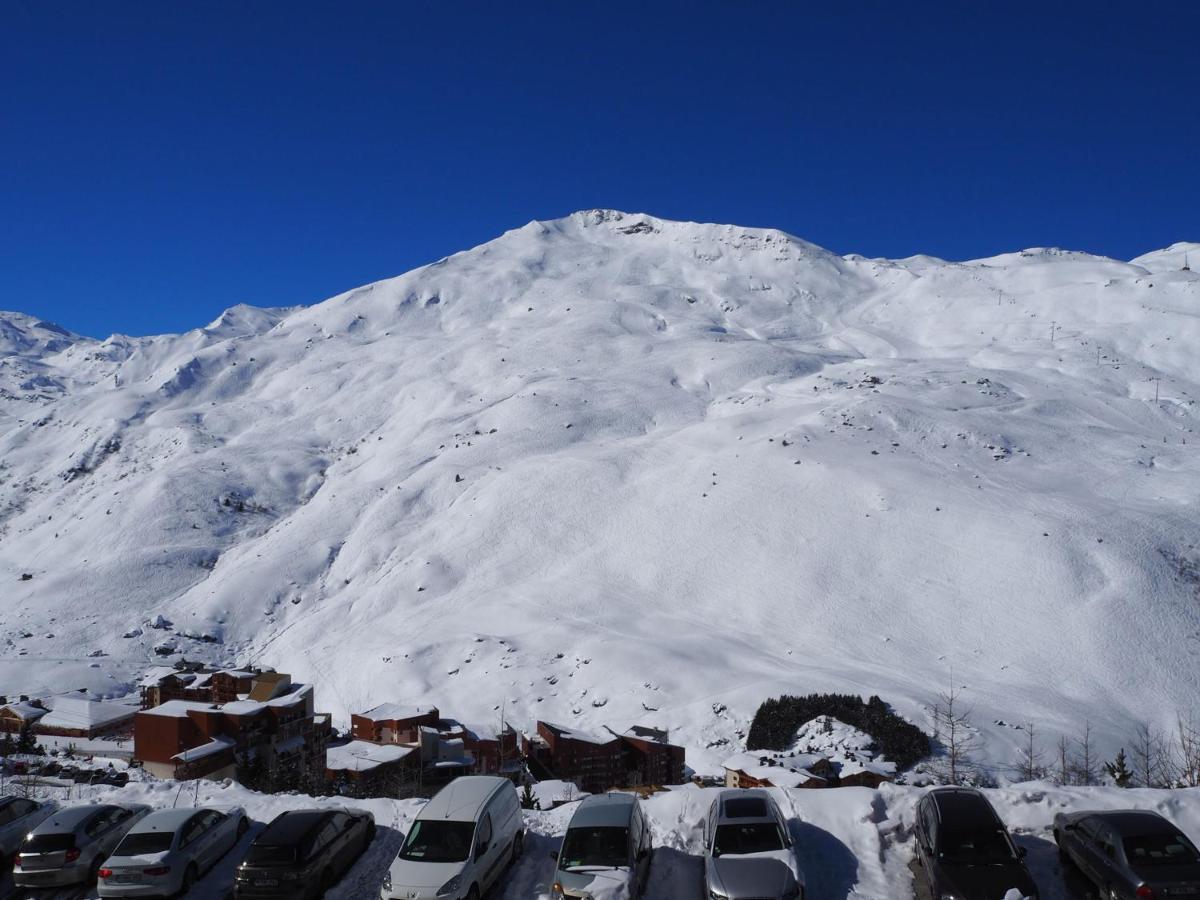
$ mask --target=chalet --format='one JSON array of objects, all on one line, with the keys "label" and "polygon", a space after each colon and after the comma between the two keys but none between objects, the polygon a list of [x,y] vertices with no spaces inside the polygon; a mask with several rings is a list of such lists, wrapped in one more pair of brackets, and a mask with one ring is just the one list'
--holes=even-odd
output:
[{"label": "chalet", "polygon": [[196,667],[178,669],[161,665],[150,670],[140,683],[142,709],[149,709],[174,699],[214,703],[225,703],[248,698],[256,679],[264,677],[264,673],[259,670],[228,669],[212,670]]},{"label": "chalet", "polygon": [[536,724],[536,736],[526,739],[526,753],[549,771],[553,777],[577,784],[581,790],[597,793],[622,785],[625,773],[621,740],[613,734],[599,735],[539,720]]},{"label": "chalet", "polygon": [[684,747],[670,744],[668,731],[641,726],[635,726],[617,736],[620,741],[624,773],[623,787],[680,784],[685,780],[685,752]]},{"label": "chalet", "polygon": [[272,673],[259,684],[257,675],[249,696],[222,704],[175,699],[136,714],[134,725],[134,756],[152,776],[182,780],[197,778],[232,778],[243,781],[249,776],[271,783],[277,780],[315,780],[324,776],[330,717],[313,713],[313,686],[292,683],[288,676]]},{"label": "chalet", "polygon": [[752,751],[738,754],[724,761],[723,765],[726,775],[725,786],[735,788],[768,787],[791,788],[822,788],[832,786],[838,778],[831,761],[816,755],[797,755],[779,759],[760,752]]},{"label": "chalet", "polygon": [[440,712],[435,706],[408,706],[392,703],[384,703],[360,714],[353,714],[351,718],[351,729],[354,739],[379,743],[414,744],[420,742],[420,728],[425,727],[437,728],[440,721]]},{"label": "chalet", "polygon": [[127,735],[133,723],[137,708],[123,703],[93,699],[89,695],[77,694],[52,697],[46,702],[51,711],[38,718],[34,731],[39,734],[82,738],[87,739],[110,736]]},{"label": "chalet", "polygon": [[358,797],[380,796],[399,797],[420,784],[421,755],[418,747],[353,740],[345,744],[329,747],[326,754],[325,777],[340,795]]},{"label": "chalet", "polygon": [[437,729],[443,740],[461,739],[464,752],[472,757],[473,763],[471,769],[471,774],[503,775],[511,778],[522,770],[518,733],[512,726],[506,725],[502,729],[494,726],[466,725],[453,720],[443,720]]},{"label": "chalet", "polygon": [[0,732],[19,733],[27,727],[31,728],[49,712],[38,700],[31,700],[25,696],[18,700],[0,705]]}]

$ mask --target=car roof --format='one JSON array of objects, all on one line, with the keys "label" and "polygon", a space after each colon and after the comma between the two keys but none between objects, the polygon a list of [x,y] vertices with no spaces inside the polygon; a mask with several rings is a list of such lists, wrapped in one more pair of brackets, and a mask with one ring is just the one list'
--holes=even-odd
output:
[{"label": "car roof", "polygon": [[40,834],[61,833],[72,832],[91,817],[102,810],[114,808],[111,804],[104,805],[90,805],[71,807],[59,810],[36,826],[32,833]]},{"label": "car roof", "polygon": [[759,789],[730,789],[722,792],[718,797],[719,805],[717,815],[718,822],[730,822],[774,821],[773,811],[775,807],[773,799],[767,792]]},{"label": "car roof", "polygon": [[183,808],[165,809],[153,812],[136,823],[131,830],[131,833],[163,832],[172,832],[176,831],[192,818],[204,810],[196,808],[187,807]]},{"label": "car roof", "polygon": [[1121,810],[1092,813],[1093,815],[1115,830],[1119,836],[1126,837],[1153,834],[1175,834],[1179,830],[1163,817],[1156,813],[1148,811]]},{"label": "car roof", "polygon": [[965,788],[936,788],[927,794],[936,806],[941,823],[955,828],[992,827],[1001,824],[998,816],[985,797],[977,790]]},{"label": "car roof", "polygon": [[629,825],[630,818],[637,803],[637,796],[625,793],[610,793],[599,795],[590,795],[585,798],[572,815],[568,828],[587,827],[624,827]]},{"label": "car roof", "polygon": [[282,813],[269,823],[254,841],[256,846],[284,846],[298,844],[313,831],[319,827],[339,810],[322,809],[293,810]]},{"label": "car roof", "polygon": [[480,811],[501,786],[513,786],[509,780],[498,776],[463,776],[453,780],[450,784],[443,788],[421,809],[417,816],[418,820],[440,819],[456,821],[472,821],[476,819]]}]

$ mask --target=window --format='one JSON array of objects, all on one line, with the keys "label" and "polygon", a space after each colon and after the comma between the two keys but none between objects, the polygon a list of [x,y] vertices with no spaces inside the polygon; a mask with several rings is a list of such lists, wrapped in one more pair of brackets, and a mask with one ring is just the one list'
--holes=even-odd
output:
[{"label": "window", "polygon": [[764,818],[767,814],[767,804],[763,797],[753,797],[733,798],[724,801],[724,813],[726,818]]},{"label": "window", "polygon": [[105,808],[95,814],[85,827],[83,832],[89,837],[95,837],[99,835],[109,828],[113,821],[113,813],[111,808]]},{"label": "window", "polygon": [[191,818],[183,829],[181,835],[181,845],[187,845],[193,842],[204,830],[203,818],[202,815],[196,815]]},{"label": "window", "polygon": [[38,808],[38,804],[30,800],[16,800],[11,804],[10,808],[14,811],[13,816],[13,820],[18,819],[33,812]]},{"label": "window", "polygon": [[938,855],[947,862],[963,865],[984,865],[1008,862],[1015,858],[1012,847],[1004,832],[999,829],[963,832],[948,830],[943,833]]},{"label": "window", "polygon": [[746,854],[780,850],[786,846],[784,835],[778,825],[772,822],[759,822],[761,823],[724,824],[717,827],[713,850],[713,857],[728,854]]},{"label": "window", "polygon": [[17,817],[14,803],[10,805],[0,808],[0,826],[6,825],[13,821]]},{"label": "window", "polygon": [[112,856],[132,856],[165,852],[171,848],[173,837],[172,833],[162,832],[139,832],[128,834],[124,837],[114,852]]},{"label": "window", "polygon": [[476,844],[477,848],[485,848],[491,843],[492,835],[492,827],[490,814],[485,814],[478,828]]},{"label": "window", "polygon": [[290,865],[296,861],[296,848],[292,846],[281,846],[251,845],[245,861],[247,866],[254,867],[266,867]]},{"label": "window", "polygon": [[1180,834],[1155,834],[1124,838],[1123,845],[1129,863],[1135,866],[1150,865],[1180,865],[1200,863],[1200,854],[1187,838]]},{"label": "window", "polygon": [[616,867],[628,865],[628,829],[621,827],[578,827],[569,829],[563,840],[559,860],[560,867],[565,871],[582,866],[593,866]]},{"label": "window", "polygon": [[468,858],[475,826],[473,822],[463,822],[428,820],[417,820],[413,824],[399,853],[401,859],[430,862],[462,862]]}]

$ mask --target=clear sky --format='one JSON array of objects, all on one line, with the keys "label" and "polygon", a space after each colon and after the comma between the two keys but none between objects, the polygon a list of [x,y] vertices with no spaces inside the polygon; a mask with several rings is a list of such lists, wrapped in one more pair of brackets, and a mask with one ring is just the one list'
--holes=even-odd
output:
[{"label": "clear sky", "polygon": [[675,218],[780,228],[842,253],[970,258],[1031,246],[1064,246],[1125,258],[1181,240],[1200,240],[1200,3],[838,3],[572,2],[548,3],[60,2],[5,0],[0,10],[0,308],[28,311],[89,335],[174,331],[205,324],[230,304],[305,304],[467,248],[530,221],[599,205]]}]

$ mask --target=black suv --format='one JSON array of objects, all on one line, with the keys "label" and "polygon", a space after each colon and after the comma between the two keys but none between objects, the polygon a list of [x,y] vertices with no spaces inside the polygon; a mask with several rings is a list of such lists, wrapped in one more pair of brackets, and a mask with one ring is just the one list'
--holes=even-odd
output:
[{"label": "black suv", "polygon": [[279,815],[255,838],[244,860],[237,868],[234,895],[238,898],[321,898],[351,867],[375,838],[374,817],[367,811],[348,809],[287,811]]},{"label": "black suv", "polygon": [[986,798],[979,791],[962,788],[937,788],[926,793],[918,803],[916,828],[918,876],[934,899],[951,896],[959,900],[999,900],[1014,888],[1024,897],[1037,899],[1037,891],[1023,861],[1025,852],[1016,847],[1002,822]]}]

